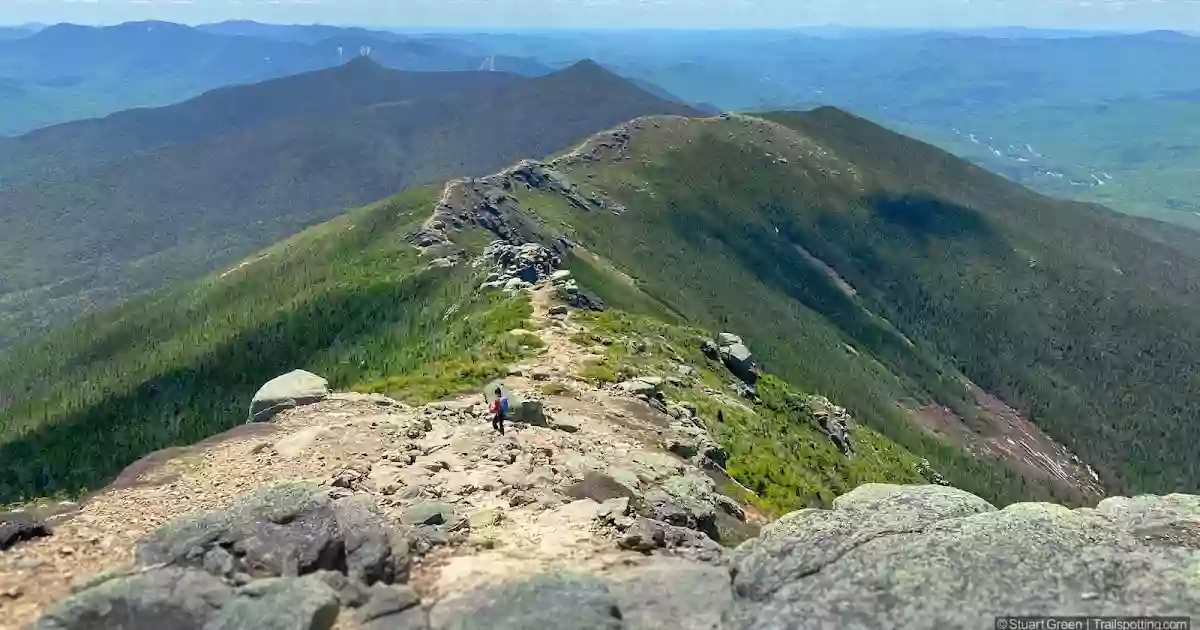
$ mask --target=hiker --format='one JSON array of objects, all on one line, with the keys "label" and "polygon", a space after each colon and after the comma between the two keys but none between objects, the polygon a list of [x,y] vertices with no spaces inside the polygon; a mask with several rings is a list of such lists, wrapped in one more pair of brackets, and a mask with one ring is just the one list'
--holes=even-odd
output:
[{"label": "hiker", "polygon": [[508,413],[509,401],[500,388],[496,388],[494,392],[495,396],[490,410],[493,415],[492,422],[492,426],[502,435],[504,435],[504,422]]}]

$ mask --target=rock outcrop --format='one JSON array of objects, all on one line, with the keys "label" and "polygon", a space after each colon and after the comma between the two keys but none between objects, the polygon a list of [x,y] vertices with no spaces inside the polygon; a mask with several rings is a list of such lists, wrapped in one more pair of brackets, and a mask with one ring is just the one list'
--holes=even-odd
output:
[{"label": "rock outcrop", "polygon": [[516,245],[503,240],[492,241],[484,251],[481,262],[491,265],[492,270],[480,286],[483,291],[503,291],[510,293],[526,290],[540,284],[547,284],[553,287],[557,298],[564,303],[550,308],[549,315],[566,315],[568,306],[583,310],[601,311],[605,308],[601,300],[581,288],[568,270],[558,268],[562,263],[562,256],[559,251],[535,242]]},{"label": "rock outcrop", "polygon": [[845,408],[835,405],[826,398],[819,396],[809,396],[807,403],[819,428],[844,455],[848,457],[854,455],[854,447],[849,428],[851,423],[851,417]]},{"label": "rock outcrop", "polygon": [[20,542],[34,538],[50,536],[52,532],[49,527],[44,521],[24,512],[0,513],[0,551],[5,550]]},{"label": "rock outcrop", "polygon": [[239,498],[225,509],[184,517],[159,529],[138,544],[135,566],[104,574],[83,585],[79,592],[52,607],[37,624],[37,630],[81,630],[97,628],[208,630],[275,628],[282,630],[315,630],[332,628],[342,605],[374,604],[376,610],[386,605],[371,594],[381,592],[390,597],[390,590],[371,591],[366,587],[407,580],[409,561],[406,543],[364,495],[333,501],[325,490],[312,484],[292,483],[261,489]]},{"label": "rock outcrop", "polygon": [[137,550],[137,561],[144,566],[165,565],[201,569],[217,576],[244,583],[254,578],[303,575],[321,570],[339,571],[367,585],[380,581],[387,582],[406,578],[408,567],[407,551],[395,539],[387,523],[377,512],[369,497],[361,496],[335,501],[320,486],[298,483],[275,486],[244,496],[225,509],[182,519],[162,528],[141,542]]},{"label": "rock outcrop", "polygon": [[721,333],[718,338],[718,353],[725,366],[739,379],[747,385],[752,387],[756,384],[758,377],[757,365],[751,352],[739,336],[728,333]]},{"label": "rock outcrop", "polygon": [[1200,498],[1179,496],[1108,499],[1094,509],[1071,510],[1052,504],[1015,504],[1001,510],[962,490],[935,486],[911,487],[865,485],[836,500],[833,510],[805,510],[787,515],[737,550],[733,562],[735,604],[726,626],[736,630],[790,628],[797,626],[851,628],[903,627],[908,628],[989,627],[998,615],[1196,615],[1200,610],[1196,571],[1200,564]]},{"label": "rock outcrop", "polygon": [[303,370],[295,370],[269,381],[260,388],[253,397],[249,412],[249,422],[266,422],[282,411],[298,406],[318,402],[328,397],[330,393],[327,382],[324,378]]}]

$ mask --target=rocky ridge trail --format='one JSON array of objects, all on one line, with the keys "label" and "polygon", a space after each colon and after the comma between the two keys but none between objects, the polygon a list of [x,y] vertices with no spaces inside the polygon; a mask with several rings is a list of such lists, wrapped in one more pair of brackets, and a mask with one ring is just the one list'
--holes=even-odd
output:
[{"label": "rocky ridge trail", "polygon": [[[426,604],[452,600],[454,594],[556,570],[584,571],[611,577],[613,583],[674,571],[725,579],[717,566],[726,551],[702,529],[717,537],[718,520],[754,532],[741,505],[717,492],[708,473],[666,451],[672,419],[622,391],[598,389],[572,375],[591,355],[569,339],[579,328],[555,306],[555,282],[547,280],[533,294],[535,332],[547,346],[539,357],[515,368],[505,384],[530,412],[500,437],[492,431],[481,397],[464,397],[413,408],[377,395],[319,392],[324,379],[304,373],[290,373],[263,388],[273,399],[253,407],[257,417],[270,408],[270,423],[252,423],[151,466],[142,466],[119,486],[92,499],[56,526],[52,537],[27,542],[0,556],[0,606],[4,627],[19,627],[102,571],[124,571],[191,562],[192,568],[217,573],[237,588],[252,588],[260,578],[321,571],[353,573],[337,561],[259,568],[256,574],[238,548],[285,544],[244,521],[274,521],[247,507],[221,517],[242,534],[203,532],[195,539],[222,538],[220,546],[207,543],[174,554],[145,552],[148,542],[188,514],[229,510],[256,490],[267,492],[267,504],[299,492],[303,501],[332,501],[327,510],[346,501],[365,501],[351,521],[367,522],[374,538],[387,538],[404,570],[390,568],[390,581],[408,583]],[[344,528],[335,516],[311,517],[347,537],[361,534]],[[289,380],[303,391],[299,404],[286,400]],[[270,494],[278,483],[302,483],[280,496]],[[561,395],[542,395],[554,383]],[[64,622],[41,627],[83,627]],[[378,574],[362,585],[383,581]],[[314,558],[329,551],[319,545]]]},{"label": "rocky ridge trail", "polygon": [[[274,413],[267,423],[251,423],[205,443],[152,458],[53,526],[53,536],[29,539],[0,554],[0,625],[53,630],[92,628],[335,628],[688,629],[942,627],[989,627],[995,614],[1194,614],[1200,612],[1200,498],[1185,495],[1107,499],[1096,508],[1072,510],[1049,504],[1016,504],[1001,510],[972,495],[950,487],[865,485],[839,498],[831,510],[809,509],[786,515],[757,533],[761,515],[718,491],[737,488],[721,472],[723,453],[687,407],[663,400],[650,375],[599,388],[575,375],[599,350],[576,343],[583,326],[558,302],[568,278],[540,273],[530,290],[535,312],[530,327],[546,348],[503,379],[519,405],[503,438],[489,426],[482,396],[463,396],[414,408],[378,395],[326,392],[317,376],[293,373],[267,386],[252,411]],[[722,338],[716,354],[737,367],[749,359],[739,340]],[[830,439],[843,434],[840,408],[829,408]]]}]

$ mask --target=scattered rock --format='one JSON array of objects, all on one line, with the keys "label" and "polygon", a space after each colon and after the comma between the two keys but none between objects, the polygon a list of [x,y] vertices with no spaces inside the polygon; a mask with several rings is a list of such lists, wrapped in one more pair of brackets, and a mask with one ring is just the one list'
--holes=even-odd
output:
[{"label": "scattered rock", "polygon": [[515,508],[524,506],[533,503],[534,499],[525,493],[517,492],[511,495],[509,499],[509,506]]},{"label": "scattered rock", "polygon": [[662,523],[647,518],[637,518],[632,526],[628,528],[618,542],[618,546],[623,549],[645,553],[648,553],[665,545],[665,533]]},{"label": "scattered rock", "polygon": [[635,495],[630,488],[613,477],[596,471],[592,470],[584,473],[583,479],[565,489],[565,495],[575,499],[589,499],[598,503],[604,503],[610,500],[623,498],[627,501]]},{"label": "scattered rock", "polygon": [[739,336],[726,332],[718,334],[718,347],[725,347],[737,344],[744,344],[743,340]]},{"label": "scattered rock", "polygon": [[564,305],[554,305],[548,309],[548,314],[554,316],[567,315],[569,311],[568,306]]},{"label": "scattered rock", "polygon": [[[419,606],[420,600],[416,592],[407,586],[386,586],[377,584],[371,588],[369,595],[369,601],[359,609],[356,616],[361,623],[367,624],[382,618],[395,616]],[[380,628],[396,626],[377,624]]]},{"label": "scattered rock", "polygon": [[636,377],[618,385],[619,390],[631,395],[651,399],[662,399],[661,387],[662,379],[657,377]]},{"label": "scattered rock", "polygon": [[7,550],[20,542],[36,538],[51,536],[52,532],[44,521],[37,519],[26,513],[20,512],[0,513],[0,551]]},{"label": "scattered rock", "polygon": [[425,501],[409,507],[402,512],[399,519],[402,524],[411,526],[426,525],[446,525],[457,523],[460,519],[452,505],[446,503],[431,501]]},{"label": "scattered rock", "polygon": [[553,428],[556,430],[569,433],[577,433],[580,429],[578,422],[571,420],[556,420],[553,424]]},{"label": "scattered rock", "polygon": [[504,283],[503,288],[506,292],[516,292],[527,288],[531,285],[523,279],[514,277],[509,279]]},{"label": "scattered rock", "polygon": [[596,296],[577,289],[575,292],[567,292],[565,299],[568,305],[579,310],[587,310],[595,312],[600,312],[604,311],[605,307],[602,301]]},{"label": "scattered rock", "polygon": [[854,455],[854,449],[849,430],[851,419],[846,409],[835,405],[826,398],[818,396],[810,396],[807,402],[819,427],[839,450],[846,456]]},{"label": "scattered rock", "polygon": [[604,501],[601,505],[596,514],[596,518],[602,522],[611,523],[617,519],[628,514],[630,507],[630,501],[629,497],[619,497]]},{"label": "scattered rock", "polygon": [[950,484],[942,475],[935,470],[927,459],[923,458],[915,464],[915,469],[918,474],[927,481],[936,485],[949,486]]},{"label": "scattered rock", "polygon": [[449,466],[446,461],[439,459],[435,459],[422,463],[421,466],[426,469],[433,472],[437,472],[445,470],[448,470]]},{"label": "scattered rock", "polygon": [[323,400],[329,396],[328,382],[323,378],[303,370],[295,370],[269,381],[260,388],[253,397],[249,412],[249,422],[267,422],[281,411],[298,406],[310,404]]},{"label": "scattered rock", "polygon": [[505,517],[503,512],[497,509],[486,509],[475,512],[468,517],[468,522],[472,530],[476,530],[496,526],[502,523]]},{"label": "scattered rock", "polygon": [[240,572],[255,577],[296,576],[323,570],[339,570],[368,584],[406,579],[408,567],[407,551],[393,540],[385,518],[377,512],[368,494],[334,501],[318,487],[301,483],[289,483],[259,490],[240,497],[225,509],[181,518],[161,528],[137,544],[136,559],[143,567],[157,564],[219,570],[225,578]]},{"label": "scattered rock", "polygon": [[312,574],[312,577],[319,580],[331,589],[336,594],[339,604],[344,607],[356,608],[366,603],[369,598],[369,588],[358,581],[349,579],[345,574],[335,571],[319,571]]},{"label": "scattered rock", "polygon": [[544,427],[548,426],[542,401],[534,400],[525,400],[515,407],[512,417],[512,421],[525,423],[534,426],[539,426]]},{"label": "scattered rock", "polygon": [[700,350],[705,356],[713,360],[719,360],[720,358],[719,349],[717,345],[710,340],[705,340],[701,343]]},{"label": "scattered rock", "polygon": [[725,468],[728,458],[728,454],[704,429],[692,424],[678,422],[671,425],[672,436],[667,441],[668,450],[682,458],[690,460],[703,467],[714,466],[721,469]]},{"label": "scattered rock", "polygon": [[345,469],[336,473],[331,483],[333,487],[355,490],[359,489],[364,476],[362,472],[352,469]]},{"label": "scattered rock", "polygon": [[564,283],[571,278],[572,273],[568,270],[557,270],[550,274],[549,279],[552,283],[559,284]]}]

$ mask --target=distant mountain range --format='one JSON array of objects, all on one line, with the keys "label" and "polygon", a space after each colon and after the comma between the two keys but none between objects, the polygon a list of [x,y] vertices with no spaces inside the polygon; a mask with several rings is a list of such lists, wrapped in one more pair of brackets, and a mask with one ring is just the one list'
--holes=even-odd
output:
[{"label": "distant mountain range", "polygon": [[[108,27],[88,27],[60,23],[23,38],[0,37],[0,135],[12,135],[59,122],[104,115],[132,107],[167,105],[225,85],[244,84],[337,65],[368,51],[372,59],[389,68],[417,71],[478,70],[492,55],[486,52],[463,51],[462,47],[362,29],[318,29],[323,37],[284,39],[226,34],[165,22],[137,22]],[[489,67],[531,76],[549,73],[550,67],[529,60],[500,55],[491,60]]]},{"label": "distant mountain range", "polygon": [[411,73],[389,70],[369,60],[358,60],[339,67],[248,86],[225,88],[168,108],[125,111],[105,118],[62,125],[0,143],[10,185],[0,189],[0,208],[7,226],[0,238],[0,345],[170,280],[193,277],[312,224],[406,188],[456,176],[485,174],[519,158],[551,153],[595,131],[642,114],[698,114],[693,108],[657,97],[587,61],[538,79],[497,72]]},{"label": "distant mountain range", "polygon": [[[446,38],[553,64],[585,55],[632,79],[648,81],[688,102],[711,103],[719,109],[762,111],[836,105],[938,145],[1045,193],[1104,203],[1121,211],[1200,227],[1200,178],[1193,177],[1200,163],[1200,102],[1178,97],[1200,91],[1200,76],[1176,68],[1200,66],[1200,37],[1174,31],[1132,33],[1059,31],[1013,28],[944,31],[847,29],[832,27],[793,31],[633,32],[554,33],[454,34]],[[1016,156],[1008,147],[1032,146],[1042,157]]]}]

